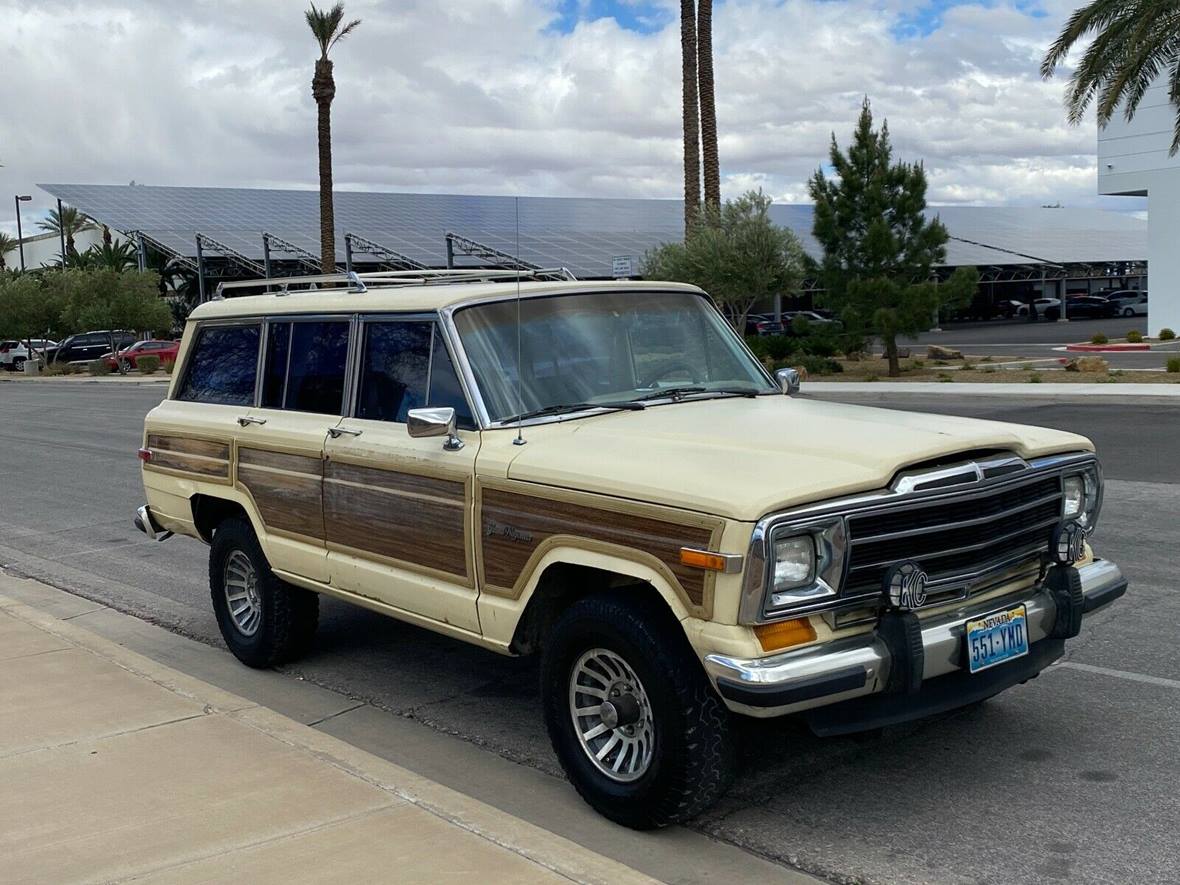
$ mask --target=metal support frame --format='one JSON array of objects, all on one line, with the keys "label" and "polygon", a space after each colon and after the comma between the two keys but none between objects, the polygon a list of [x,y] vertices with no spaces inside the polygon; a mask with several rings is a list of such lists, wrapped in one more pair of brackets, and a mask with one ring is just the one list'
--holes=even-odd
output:
[{"label": "metal support frame", "polygon": [[199,303],[203,303],[206,301],[204,257],[202,247],[202,241],[199,234],[195,239],[196,244],[197,262],[198,268],[197,272],[198,278]]},{"label": "metal support frame", "polygon": [[150,235],[140,230],[126,231],[125,235],[135,240],[143,255],[142,262],[145,270],[147,261],[145,248],[150,247],[166,255],[171,259],[195,272],[199,271],[198,262],[191,256],[182,253],[164,244]]},{"label": "metal support frame", "polygon": [[252,259],[211,237],[198,231],[195,236],[199,256],[202,249],[207,249],[220,254],[233,264],[244,270],[248,274],[261,277],[265,277],[265,267],[260,263]]},{"label": "metal support frame", "polygon": [[263,232],[262,236],[264,257],[264,275],[267,279],[272,277],[271,266],[271,252],[276,251],[294,255],[299,264],[317,274],[324,272],[321,267],[319,258],[310,251],[274,234]]},{"label": "metal support frame", "polygon": [[454,268],[454,256],[456,252],[461,255],[479,258],[498,267],[507,269],[540,270],[540,266],[523,260],[506,252],[452,232],[445,233],[447,249],[448,268]]},{"label": "metal support frame", "polygon": [[396,269],[419,270],[426,270],[428,266],[402,253],[354,233],[346,232],[344,235],[346,263],[346,271],[353,271],[353,254],[368,255],[380,258],[382,262],[392,266]]}]

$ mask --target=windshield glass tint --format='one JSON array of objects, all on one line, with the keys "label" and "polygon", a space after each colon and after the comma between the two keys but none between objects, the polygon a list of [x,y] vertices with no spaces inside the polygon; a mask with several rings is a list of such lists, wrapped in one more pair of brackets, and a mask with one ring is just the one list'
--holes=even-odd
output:
[{"label": "windshield glass tint", "polygon": [[572,403],[629,400],[667,388],[691,386],[712,389],[773,390],[772,384],[722,317],[704,298],[690,293],[619,291],[521,299],[520,304],[520,368],[518,372],[517,303],[513,298],[457,311],[454,319],[491,420],[496,421],[520,412]]}]

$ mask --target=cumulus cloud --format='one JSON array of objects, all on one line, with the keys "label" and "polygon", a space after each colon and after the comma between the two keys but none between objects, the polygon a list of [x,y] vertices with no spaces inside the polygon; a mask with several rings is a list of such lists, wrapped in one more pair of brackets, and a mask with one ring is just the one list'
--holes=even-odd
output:
[{"label": "cumulus cloud", "polygon": [[[365,21],[335,52],[338,93],[333,109],[335,173],[337,188],[543,195],[677,197],[680,184],[680,60],[676,2],[563,0],[348,0],[347,12]],[[714,24],[720,146],[727,194],[756,185],[783,201],[806,201],[806,179],[824,160],[832,131],[845,143],[864,94],[880,118],[888,118],[898,156],[927,163],[933,203],[1095,205],[1095,129],[1065,125],[1061,80],[1043,83],[1036,72],[1040,56],[1076,0],[983,0],[951,4],[894,0],[732,0],[716,5]],[[298,4],[288,0],[89,0],[0,0],[0,51],[5,59],[5,112],[0,126],[0,194],[35,193],[40,212],[49,200],[32,186],[37,181],[285,187],[316,186],[315,117],[309,86],[315,49]]]}]

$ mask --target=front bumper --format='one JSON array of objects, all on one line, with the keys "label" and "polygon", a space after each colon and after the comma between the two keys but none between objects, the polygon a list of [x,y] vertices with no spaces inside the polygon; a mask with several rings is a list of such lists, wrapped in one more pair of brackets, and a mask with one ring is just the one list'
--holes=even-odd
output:
[{"label": "front bumper", "polygon": [[[760,718],[810,711],[811,726],[822,733],[842,733],[910,719],[980,700],[1034,676],[1061,655],[1065,639],[1076,634],[1082,617],[1114,601],[1126,592],[1127,582],[1116,564],[1099,559],[1064,571],[1039,585],[985,602],[968,602],[953,611],[919,621],[911,616],[906,635],[882,628],[866,634],[755,659],[743,659],[708,654],[703,664],[721,696],[733,711]],[[974,675],[965,670],[965,625],[968,620],[1021,603],[1026,606],[1030,648],[1027,656]]]}]

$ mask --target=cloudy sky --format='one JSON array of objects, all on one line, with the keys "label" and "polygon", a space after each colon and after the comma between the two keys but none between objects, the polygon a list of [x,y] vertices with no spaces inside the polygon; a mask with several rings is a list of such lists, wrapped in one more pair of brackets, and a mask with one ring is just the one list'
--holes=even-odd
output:
[{"label": "cloudy sky", "polygon": [[[664,0],[347,0],[347,12],[364,22],[335,52],[338,92],[333,111],[336,185],[339,189],[539,195],[678,197],[681,193],[679,4]],[[824,160],[831,132],[846,140],[863,95],[870,95],[876,115],[888,118],[898,156],[927,163],[932,203],[1098,206],[1129,211],[1145,208],[1136,199],[1096,198],[1094,124],[1069,128],[1062,107],[1063,80],[1040,81],[1037,63],[1076,0],[717,0],[714,33],[721,159],[726,194],[760,186],[778,201],[805,201],[805,178]],[[298,0],[0,0],[0,42],[4,91],[0,121],[0,228],[13,231],[11,193],[34,193],[30,214],[44,211],[49,199],[32,185],[37,181],[308,188],[316,185],[315,114],[309,84],[316,51]]]}]

